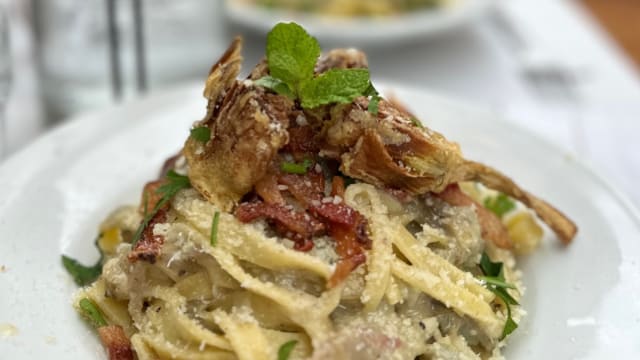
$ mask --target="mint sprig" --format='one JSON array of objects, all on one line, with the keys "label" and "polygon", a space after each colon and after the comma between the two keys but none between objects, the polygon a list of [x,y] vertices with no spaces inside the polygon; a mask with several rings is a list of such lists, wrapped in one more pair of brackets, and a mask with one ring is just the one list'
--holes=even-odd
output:
[{"label": "mint sprig", "polygon": [[333,103],[350,103],[357,97],[363,95],[365,90],[369,87],[369,71],[366,69],[332,69],[304,83],[300,93],[301,104],[303,108],[314,108],[323,105]]},{"label": "mint sprig", "polygon": [[483,252],[480,263],[480,268],[484,276],[480,276],[479,278],[487,289],[493,292],[505,304],[507,312],[507,319],[505,323],[501,337],[501,340],[513,332],[518,326],[512,317],[511,305],[519,305],[517,301],[509,294],[508,289],[517,289],[514,285],[507,283],[504,278],[503,262],[493,262],[485,252]]},{"label": "mint sprig", "polygon": [[318,76],[314,76],[314,69],[321,52],[318,41],[307,33],[301,26],[295,23],[279,23],[270,32],[267,37],[266,56],[269,67],[270,75],[257,80],[254,84],[271,89],[277,93],[299,100],[302,107],[308,109],[332,103],[349,103],[359,96],[366,95],[370,85],[369,69],[332,69]]}]

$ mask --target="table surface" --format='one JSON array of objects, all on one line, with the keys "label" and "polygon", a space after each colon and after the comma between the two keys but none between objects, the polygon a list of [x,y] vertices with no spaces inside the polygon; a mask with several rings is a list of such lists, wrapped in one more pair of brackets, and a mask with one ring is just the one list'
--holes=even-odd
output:
[{"label": "table surface", "polygon": [[640,24],[640,2],[636,0],[580,0],[580,1],[616,41],[624,50],[627,55],[634,61],[637,70],[640,68],[640,42],[638,36],[639,32],[638,24]]},{"label": "table surface", "polygon": [[[437,92],[490,108],[501,116],[521,125],[559,145],[569,153],[587,163],[630,197],[636,204],[640,206],[640,187],[635,185],[640,179],[640,145],[636,138],[640,132],[640,79],[630,62],[579,5],[569,0],[510,0],[500,2],[497,10],[460,29],[406,46],[397,46],[389,57],[389,50],[371,49],[368,53],[374,80],[423,86]],[[37,95],[37,81],[29,28],[19,17],[24,10],[18,7],[14,11],[12,35],[14,43],[15,84],[7,112],[10,151],[17,151],[48,129]],[[541,69],[560,69],[561,75],[570,74],[571,82],[560,87],[540,86],[531,75],[541,68],[540,63],[547,64]],[[246,52],[247,64],[254,63],[263,50],[263,44],[248,38]],[[226,31],[219,35],[221,49],[228,38]]]}]

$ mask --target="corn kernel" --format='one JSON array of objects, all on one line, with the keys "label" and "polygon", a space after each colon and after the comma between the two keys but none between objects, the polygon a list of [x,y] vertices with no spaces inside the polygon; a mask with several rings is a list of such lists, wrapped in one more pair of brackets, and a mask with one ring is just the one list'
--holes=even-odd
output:
[{"label": "corn kernel", "polygon": [[107,254],[115,254],[117,246],[123,241],[120,229],[117,227],[113,227],[103,232],[101,237],[99,238],[98,243],[99,246],[102,251]]},{"label": "corn kernel", "polygon": [[531,213],[523,211],[506,218],[506,226],[510,237],[514,246],[514,252],[518,255],[524,255],[530,253],[538,247],[543,237],[543,230],[537,222]]}]

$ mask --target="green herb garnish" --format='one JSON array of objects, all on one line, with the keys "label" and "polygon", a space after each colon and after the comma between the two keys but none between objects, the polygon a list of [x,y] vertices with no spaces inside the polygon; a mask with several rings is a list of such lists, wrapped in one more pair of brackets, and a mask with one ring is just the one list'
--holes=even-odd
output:
[{"label": "green herb garnish", "polygon": [[166,183],[159,187],[156,191],[156,193],[161,195],[161,199],[156,204],[150,213],[146,214],[134,235],[131,242],[133,247],[138,242],[144,230],[150,221],[164,205],[170,201],[176,193],[183,189],[189,188],[191,186],[188,176],[177,174],[174,170],[170,170],[166,176]]},{"label": "green herb garnish", "polygon": [[491,291],[504,302],[507,310],[507,319],[501,336],[501,340],[510,334],[516,329],[518,325],[512,318],[511,305],[519,305],[517,301],[508,293],[508,289],[517,289],[514,285],[506,283],[504,276],[503,262],[492,262],[487,254],[483,252],[480,263],[480,269],[484,275],[478,278],[483,281],[486,288]]},{"label": "green herb garnish", "polygon": [[211,130],[207,127],[206,126],[202,126],[200,127],[196,127],[191,129],[190,132],[190,137],[197,141],[204,143],[207,143],[210,139],[211,134]]},{"label": "green herb garnish", "polygon": [[370,82],[369,86],[364,95],[370,97],[368,108],[367,110],[374,115],[378,115],[378,109],[379,101],[382,99],[378,92],[375,88],[371,82]]},{"label": "green herb garnish", "polygon": [[212,221],[210,237],[210,242],[211,246],[215,247],[217,243],[217,236],[218,228],[220,213],[216,211],[213,217]]},{"label": "green herb garnish", "polygon": [[160,202],[164,201],[165,203],[181,190],[188,188],[191,186],[188,176],[179,174],[173,170],[169,170],[166,176],[167,182],[161,186],[157,189],[156,193],[162,195]]},{"label": "green herb garnish", "polygon": [[254,84],[258,86],[262,86],[271,89],[277,93],[288,97],[291,99],[295,99],[295,95],[292,91],[287,84],[280,80],[271,76],[267,75],[255,81]]},{"label": "green herb garnish", "polygon": [[517,288],[513,285],[505,282],[496,277],[481,276],[478,278],[488,284],[510,289],[515,289]]},{"label": "green herb garnish", "polygon": [[291,162],[283,162],[281,165],[281,170],[286,173],[297,174],[306,174],[309,168],[312,164],[312,160],[306,159],[300,164]]},{"label": "green herb garnish", "polygon": [[423,124],[416,118],[412,116],[411,115],[410,119],[414,126],[415,126],[422,129],[424,128]]},{"label": "green herb garnish", "polygon": [[351,103],[356,97],[361,96],[368,86],[369,82],[369,71],[366,69],[330,69],[307,83],[306,82],[300,92],[301,104],[303,108],[315,108],[321,105],[333,103]]},{"label": "green herb garnish", "polygon": [[86,266],[72,258],[62,255],[62,263],[65,268],[72,277],[77,285],[82,286],[88,285],[97,279],[102,274],[102,262],[104,258],[104,255],[98,245],[99,236],[94,243],[100,253],[100,257],[96,263],[92,266]]},{"label": "green herb garnish", "polygon": [[299,100],[302,107],[308,109],[331,103],[350,103],[357,97],[365,94],[370,85],[369,69],[332,69],[318,76],[314,76],[314,69],[321,50],[318,41],[307,33],[301,26],[295,23],[278,23],[269,33],[267,37],[266,56],[269,67],[270,75],[257,80],[255,84],[269,88],[280,94]]},{"label": "green herb garnish", "polygon": [[86,318],[90,320],[92,324],[95,328],[99,328],[108,325],[103,316],[101,312],[98,308],[92,301],[87,298],[82,298],[79,303],[79,306],[82,311],[82,313]]},{"label": "green herb garnish", "polygon": [[518,325],[513,319],[511,315],[511,311],[510,307],[507,307],[508,315],[508,317],[503,329],[503,333],[501,339],[503,339],[517,329]]},{"label": "green herb garnish", "polygon": [[278,351],[278,360],[288,360],[290,355],[290,354],[297,343],[299,341],[295,340],[291,340],[281,345]]},{"label": "green herb garnish", "polygon": [[506,195],[500,192],[497,196],[493,197],[486,198],[483,203],[484,207],[488,209],[494,213],[501,218],[507,213],[515,208],[515,202],[510,198]]}]

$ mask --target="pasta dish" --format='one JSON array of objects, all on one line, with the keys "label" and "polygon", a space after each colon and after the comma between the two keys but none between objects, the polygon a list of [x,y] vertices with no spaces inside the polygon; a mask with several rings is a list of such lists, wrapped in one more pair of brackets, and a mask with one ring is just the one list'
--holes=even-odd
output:
[{"label": "pasta dish", "polygon": [[534,251],[547,227],[566,245],[576,236],[576,226],[558,210],[525,190],[496,170],[463,157],[458,145],[425,126],[398,101],[383,98],[371,83],[366,57],[361,51],[338,49],[321,54],[317,41],[295,23],[277,24],[267,37],[266,56],[245,79],[239,79],[242,40],[237,37],[211,70],[203,90],[208,103],[206,117],[194,124],[181,152],[167,159],[158,177],[145,185],[138,205],[118,207],[102,223],[96,243],[103,257],[91,268],[63,255],[63,264],[81,287],[73,301],[78,311],[94,325],[111,359],[502,359],[501,349],[525,312],[518,306],[524,291],[514,257]]}]

